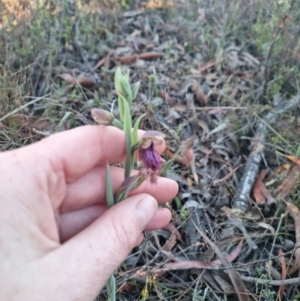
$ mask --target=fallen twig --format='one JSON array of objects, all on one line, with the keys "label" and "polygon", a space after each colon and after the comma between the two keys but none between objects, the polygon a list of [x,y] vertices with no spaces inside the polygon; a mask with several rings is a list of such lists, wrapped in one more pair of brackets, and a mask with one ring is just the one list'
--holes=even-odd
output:
[{"label": "fallen twig", "polygon": [[241,276],[242,280],[246,281],[247,282],[258,284],[267,285],[265,284],[276,286],[290,285],[299,284],[300,282],[300,277],[283,280],[274,280],[264,279],[252,277],[245,276]]},{"label": "fallen twig", "polygon": [[248,212],[251,207],[250,198],[250,194],[255,181],[258,174],[259,168],[260,163],[262,158],[262,153],[264,149],[264,144],[266,137],[265,135],[267,130],[266,122],[271,123],[275,122],[277,116],[282,114],[290,110],[295,108],[300,102],[300,95],[297,95],[290,100],[287,104],[281,102],[281,107],[277,107],[266,115],[259,124],[257,128],[256,133],[254,138],[253,149],[251,153],[245,166],[244,173],[241,181],[237,190],[238,191],[233,200],[233,208],[244,213]]}]

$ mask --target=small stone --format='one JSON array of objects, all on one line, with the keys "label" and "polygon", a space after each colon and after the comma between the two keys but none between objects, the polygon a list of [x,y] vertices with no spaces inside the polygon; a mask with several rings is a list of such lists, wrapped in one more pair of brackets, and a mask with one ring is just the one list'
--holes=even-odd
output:
[{"label": "small stone", "polygon": [[154,97],[151,101],[152,106],[157,107],[158,107],[162,106],[163,102],[163,99],[160,97]]},{"label": "small stone", "polygon": [[136,68],[143,69],[146,67],[146,64],[144,60],[137,60],[135,64]]}]

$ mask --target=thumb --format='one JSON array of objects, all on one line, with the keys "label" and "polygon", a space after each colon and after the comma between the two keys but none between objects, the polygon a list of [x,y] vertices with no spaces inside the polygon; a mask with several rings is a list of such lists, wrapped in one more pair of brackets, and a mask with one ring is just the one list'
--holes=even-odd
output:
[{"label": "thumb", "polygon": [[[142,232],[154,216],[158,208],[156,200],[152,197],[146,194],[141,194],[131,197],[117,204],[107,211],[91,225],[68,241],[53,253],[56,253],[54,257],[65,275],[66,288],[83,288],[85,292],[81,292],[81,300],[91,300],[99,293],[99,289],[105,284],[109,277],[114,271],[124,260],[135,246],[142,242],[143,236]],[[72,300],[80,296],[68,295],[65,299]],[[68,289],[70,294],[76,294],[77,289],[72,290]],[[60,283],[60,291],[62,288],[63,283]]]}]

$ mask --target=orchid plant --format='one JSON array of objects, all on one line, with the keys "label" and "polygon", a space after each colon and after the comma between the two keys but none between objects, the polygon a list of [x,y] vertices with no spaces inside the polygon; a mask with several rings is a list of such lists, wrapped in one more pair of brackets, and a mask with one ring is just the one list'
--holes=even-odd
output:
[{"label": "orchid plant", "polygon": [[[126,159],[124,165],[124,180],[118,193],[114,195],[113,190],[109,163],[106,167],[106,194],[107,206],[110,207],[128,197],[129,192],[138,188],[147,178],[152,183],[156,183],[157,177],[161,170],[162,164],[161,158],[154,147],[163,143],[164,139],[164,134],[156,131],[146,131],[143,136],[139,139],[138,131],[142,118],[146,115],[142,115],[133,123],[131,113],[132,104],[138,93],[140,81],[130,86],[129,71],[124,75],[120,67],[116,69],[114,81],[115,88],[118,99],[119,120],[111,113],[102,109],[96,108],[92,109],[91,114],[94,120],[101,125],[111,125],[123,130],[125,134],[126,146]],[[116,286],[113,274],[107,283],[108,295],[110,301],[115,300],[115,290]],[[138,156],[140,163],[139,174],[131,176],[134,166],[134,161]]]}]

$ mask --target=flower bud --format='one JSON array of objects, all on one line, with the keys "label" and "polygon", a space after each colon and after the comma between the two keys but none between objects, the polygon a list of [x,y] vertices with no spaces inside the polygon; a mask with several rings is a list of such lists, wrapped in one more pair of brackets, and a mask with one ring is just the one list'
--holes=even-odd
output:
[{"label": "flower bud", "polygon": [[127,177],[122,183],[119,191],[117,196],[116,197],[116,202],[118,202],[122,200],[128,196],[129,192],[130,192],[138,188],[146,179],[146,175],[144,174],[138,174],[138,175]]},{"label": "flower bud", "polygon": [[132,98],[132,94],[131,87],[129,81],[129,73],[128,73],[125,75],[124,76],[120,67],[119,66],[116,70],[115,75],[115,86],[116,92],[118,96],[120,95],[124,97],[129,103],[131,106]]},{"label": "flower bud", "polygon": [[114,119],[115,118],[113,114],[108,111],[101,109],[97,108],[93,108],[91,111],[91,115],[94,120],[99,124],[102,125],[107,125],[105,126],[111,125]]}]

